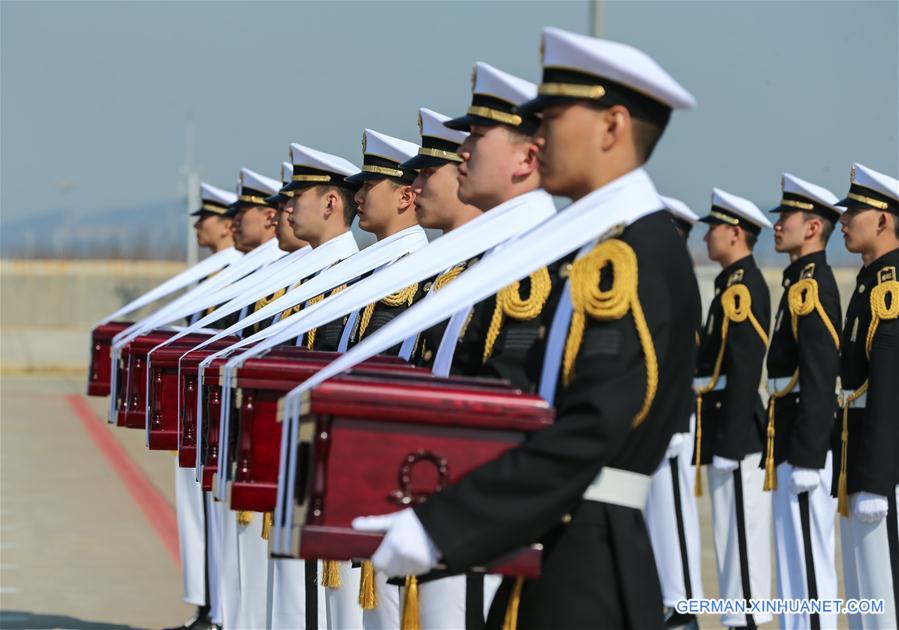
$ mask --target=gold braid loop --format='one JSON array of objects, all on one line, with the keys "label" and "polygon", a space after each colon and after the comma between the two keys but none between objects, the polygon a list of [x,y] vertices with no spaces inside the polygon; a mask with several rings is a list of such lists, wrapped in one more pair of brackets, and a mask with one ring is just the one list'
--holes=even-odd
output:
[{"label": "gold braid loop", "polygon": [[[646,388],[642,407],[631,422],[633,427],[639,426],[648,414],[658,388],[658,362],[651,335],[638,295],[638,271],[636,254],[630,246],[618,239],[609,239],[599,244],[590,252],[573,263],[570,276],[570,288],[573,311],[563,361],[563,382],[568,385],[573,375],[574,363],[583,340],[587,316],[600,321],[620,320],[631,311],[646,363]],[[612,280],[610,288],[604,291],[600,287],[603,270],[607,267],[611,268]]]},{"label": "gold braid loop", "polygon": [[[391,294],[381,299],[380,302],[385,305],[391,307],[395,307],[404,305],[411,306],[420,286],[417,282],[407,287]],[[358,335],[360,339],[364,334],[369,324],[377,302],[373,302],[365,307],[360,318],[360,322]]]},{"label": "gold braid loop", "polygon": [[[839,337],[832,323],[826,314],[820,301],[817,281],[812,278],[803,278],[791,286],[787,294],[787,303],[791,318],[791,326],[794,339],[798,341],[798,332],[799,318],[807,316],[815,312],[820,316],[837,348],[839,350]],[[770,491],[777,488],[774,454],[775,426],[775,411],[776,401],[792,392],[799,380],[799,372],[798,367],[792,375],[787,385],[781,390],[769,391],[766,459],[765,464],[765,476],[763,490]]]},{"label": "gold braid loop", "polygon": [[[871,311],[871,320],[866,340],[866,355],[869,359],[874,338],[880,321],[897,319],[899,315],[899,281],[889,280],[880,283],[871,290],[869,300]],[[848,411],[852,403],[867,392],[869,383],[867,379],[858,389],[841,401],[843,416],[841,436],[841,460],[838,484],[838,512],[845,517],[849,517],[847,482],[848,454]],[[891,299],[887,305],[887,297]]]},{"label": "gold braid loop", "polygon": [[[306,345],[307,349],[313,350],[318,328],[313,328],[307,332]],[[309,307],[322,301],[325,297],[325,293],[323,293],[310,299],[306,303],[306,307]],[[329,297],[338,293],[347,288],[348,284],[344,284],[335,288],[330,292]]]},{"label": "gold braid loop", "polygon": [[464,264],[453,267],[439,275],[434,281],[432,285],[432,291],[437,291],[441,289],[461,274],[467,268]]},{"label": "gold braid loop", "polygon": [[751,295],[747,287],[743,284],[734,284],[726,289],[720,296],[720,302],[723,313],[721,328],[721,342],[711,377],[706,385],[696,390],[696,431],[694,455],[695,478],[694,487],[694,493],[697,497],[702,496],[701,479],[702,400],[703,396],[714,390],[720,377],[729,329],[731,322],[740,323],[749,320],[765,346],[768,344],[768,335],[751,311]]},{"label": "gold braid loop", "polygon": [[[254,306],[253,312],[255,313],[281,297],[286,293],[287,289],[285,288],[277,291],[272,294],[257,301]],[[261,322],[258,322],[253,325],[253,332],[259,332],[260,328]]]},{"label": "gold braid loop", "polygon": [[533,319],[541,313],[551,290],[551,282],[548,270],[545,266],[530,274],[530,295],[523,299],[520,294],[520,282],[516,281],[501,290],[496,296],[496,304],[487,333],[483,355],[482,362],[486,362],[491,355],[506,316],[519,321],[525,321]]}]

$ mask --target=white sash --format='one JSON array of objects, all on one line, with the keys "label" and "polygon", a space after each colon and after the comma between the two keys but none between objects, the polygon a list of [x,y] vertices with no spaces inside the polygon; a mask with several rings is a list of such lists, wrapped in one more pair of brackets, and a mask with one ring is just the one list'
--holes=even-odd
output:
[{"label": "white sash", "polygon": [[[447,318],[447,314],[467,308],[538,269],[622,226],[664,207],[652,182],[645,170],[640,168],[624,175],[570,205],[551,218],[485,258],[471,270],[467,270],[431,298],[424,300],[402,313],[290,392],[285,398],[286,423],[298,423],[301,395],[328,379],[389,348],[414,333],[428,328]],[[279,502],[276,514],[275,541],[281,544],[274,549],[283,552],[292,524],[292,511],[279,490]],[[279,484],[296,471],[279,471]],[[295,466],[295,454],[287,453],[291,466]],[[281,435],[289,433],[284,426]],[[283,525],[283,532],[276,528]]]},{"label": "white sash", "polygon": [[100,325],[119,318],[178,290],[197,282],[239,260],[243,255],[233,247],[229,247],[221,251],[215,253],[171,278],[102,319],[95,325]]}]

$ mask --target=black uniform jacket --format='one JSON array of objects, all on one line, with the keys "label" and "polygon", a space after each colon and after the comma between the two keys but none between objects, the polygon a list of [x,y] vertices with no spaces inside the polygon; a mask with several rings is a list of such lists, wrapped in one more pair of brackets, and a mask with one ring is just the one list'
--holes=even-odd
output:
[{"label": "black uniform jacket", "polygon": [[[855,391],[868,379],[868,387],[865,408],[850,408],[849,415],[847,477],[847,490],[849,494],[864,491],[884,496],[894,492],[899,479],[897,467],[899,448],[899,319],[880,319],[868,355],[866,351],[866,343],[872,320],[871,291],[882,283],[896,280],[899,269],[899,248],[882,256],[861,269],[857,277],[857,285],[848,306],[841,344],[841,377],[843,390]],[[840,412],[837,421],[833,492],[836,492],[841,450],[839,439],[842,417]]]},{"label": "black uniform jacket", "polygon": [[[700,302],[693,267],[684,242],[665,212],[656,212],[636,220],[618,237],[635,251],[638,263],[638,293],[658,361],[658,389],[647,417],[637,429],[631,426],[646,396],[647,365],[631,312],[616,321],[588,318],[569,384],[560,379],[555,400],[556,420],[553,426],[532,435],[527,441],[436,494],[414,509],[451,569],[460,570],[479,565],[536,541],[544,544],[542,577],[524,585],[518,628],[555,627],[659,627],[662,623],[661,599],[652,552],[640,511],[581,499],[584,492],[604,466],[650,475],[657,467],[679,420],[677,413],[692,399],[691,382],[696,350],[694,334],[700,319]],[[509,589],[508,583],[495,601],[488,626],[495,623]],[[603,274],[599,284],[607,289],[609,272]]]},{"label": "black uniform jacket", "polygon": [[[823,250],[798,258],[783,271],[783,292],[776,315],[767,358],[767,378],[790,378],[799,369],[798,390],[773,400],[775,407],[774,464],[786,461],[794,466],[813,469],[823,469],[831,443],[831,436],[837,403],[835,392],[837,377],[839,373],[839,350],[827,325],[816,308],[806,315],[797,315],[797,337],[793,333],[793,325],[788,300],[789,290],[801,280],[813,280],[817,287],[818,300],[832,329],[839,335],[841,313],[839,293],[833,273]],[[780,390],[787,385],[779,384]],[[767,439],[765,454],[767,458]]]},{"label": "black uniform jacket", "polygon": [[[766,350],[766,341],[761,338],[748,317],[740,323],[730,322],[720,375],[726,378],[726,387],[722,390],[712,391],[702,396],[700,460],[702,464],[710,463],[714,455],[738,461],[748,454],[761,452],[762,448],[766,416],[759,393],[762,368]],[[733,263],[721,271],[715,280],[715,295],[711,303],[705,325],[701,331],[697,363],[697,376],[706,377],[712,375],[722,342],[722,326],[724,315],[720,297],[731,285],[744,284],[750,293],[751,312],[767,335],[770,323],[770,300],[768,288],[751,254]]]}]

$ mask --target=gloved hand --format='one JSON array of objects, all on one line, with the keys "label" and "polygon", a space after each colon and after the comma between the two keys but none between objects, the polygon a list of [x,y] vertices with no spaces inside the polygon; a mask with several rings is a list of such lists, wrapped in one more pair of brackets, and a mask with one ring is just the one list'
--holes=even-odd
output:
[{"label": "gloved hand", "polygon": [[686,433],[675,433],[672,437],[666,450],[665,459],[670,459],[678,457],[690,443],[690,434]]},{"label": "gloved hand", "polygon": [[428,572],[437,565],[440,553],[414,512],[410,507],[398,512],[384,515],[354,518],[352,525],[355,530],[367,532],[386,532],[384,539],[372,557],[372,562],[375,569],[389,577],[397,577],[411,575],[420,575]]},{"label": "gloved hand", "polygon": [[797,495],[803,492],[809,492],[818,486],[820,482],[820,471],[817,469],[811,469],[799,467],[793,467],[791,474],[791,487],[792,493]]},{"label": "gloved hand", "polygon": [[864,523],[876,523],[885,517],[888,511],[888,499],[884,496],[874,494],[866,492],[858,492],[849,496],[850,506],[850,513]]},{"label": "gloved hand", "polygon": [[726,458],[715,455],[713,455],[712,465],[716,471],[724,473],[734,472],[739,466],[740,461]]}]

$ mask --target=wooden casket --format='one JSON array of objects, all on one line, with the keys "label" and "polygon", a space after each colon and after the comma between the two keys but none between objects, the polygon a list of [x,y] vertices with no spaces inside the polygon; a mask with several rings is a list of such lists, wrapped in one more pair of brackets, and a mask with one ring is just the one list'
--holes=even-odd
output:
[{"label": "wooden casket", "polygon": [[132,325],[132,322],[110,322],[100,325],[93,329],[91,336],[90,364],[88,373],[87,396],[107,396],[110,392],[111,366],[111,347],[113,337],[126,328]]},{"label": "wooden casket", "polygon": [[[274,510],[276,502],[281,431],[281,424],[278,417],[278,401],[288,392],[338,357],[339,353],[310,351],[299,348],[278,348],[267,356],[248,360],[237,370],[234,384],[237,388],[235,399],[237,414],[232,429],[236,430],[236,448],[230,451],[233,472],[230,485],[230,505],[232,509],[266,512]],[[357,366],[356,371],[369,372],[398,372],[430,375],[430,371],[415,367],[396,357],[374,357]]]},{"label": "wooden casket", "polygon": [[[353,560],[369,559],[380,543],[382,535],[352,530],[351,523],[356,516],[385,514],[409,507],[524,441],[529,433],[549,427],[554,419],[554,409],[537,395],[525,394],[504,382],[479,379],[436,378],[426,379],[351,374],[330,380],[308,393],[304,406],[308,405],[308,417],[314,424],[312,456],[299,463],[296,499],[300,515],[306,514],[299,538],[299,556],[308,559]],[[541,552],[535,546],[498,559],[482,570],[511,576],[532,577],[538,576]]]}]

